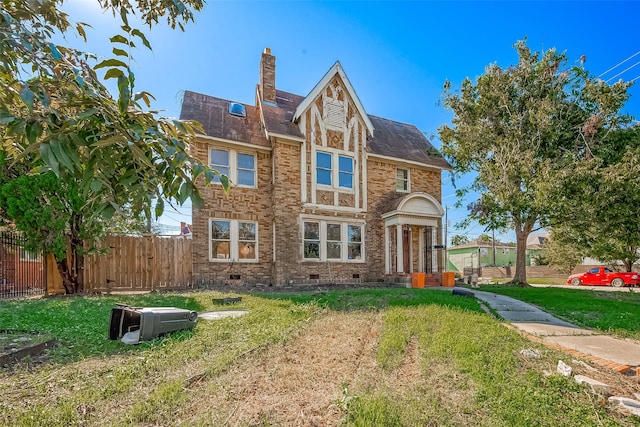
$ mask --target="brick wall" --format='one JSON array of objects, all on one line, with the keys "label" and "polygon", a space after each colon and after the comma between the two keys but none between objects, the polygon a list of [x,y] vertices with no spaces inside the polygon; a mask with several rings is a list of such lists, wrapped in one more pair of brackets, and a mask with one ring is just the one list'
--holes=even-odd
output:
[{"label": "brick wall", "polygon": [[[192,213],[193,255],[193,275],[195,284],[221,284],[236,280],[231,278],[240,276],[240,280],[252,283],[270,283],[272,274],[272,237],[271,233],[273,216],[272,202],[270,196],[272,190],[271,175],[272,164],[270,152],[255,152],[257,167],[257,189],[233,187],[227,198],[219,185],[215,184],[204,187],[202,179],[199,182],[205,205],[199,209],[194,207]],[[258,262],[209,261],[209,218],[254,221],[258,223]],[[191,147],[193,154],[207,162],[209,149],[213,147],[210,143],[199,141]]]}]

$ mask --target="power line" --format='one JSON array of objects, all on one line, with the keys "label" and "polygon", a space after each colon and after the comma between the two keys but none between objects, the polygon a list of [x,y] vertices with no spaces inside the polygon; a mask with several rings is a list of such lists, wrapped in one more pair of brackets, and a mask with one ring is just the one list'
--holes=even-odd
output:
[{"label": "power line", "polygon": [[628,61],[634,57],[640,54],[640,51],[639,51],[634,54],[630,56],[624,60],[602,73],[598,76],[599,78],[616,68]]},{"label": "power line", "polygon": [[640,60],[633,65],[627,68],[621,72],[606,80],[606,82],[608,82],[621,75],[640,64]]}]

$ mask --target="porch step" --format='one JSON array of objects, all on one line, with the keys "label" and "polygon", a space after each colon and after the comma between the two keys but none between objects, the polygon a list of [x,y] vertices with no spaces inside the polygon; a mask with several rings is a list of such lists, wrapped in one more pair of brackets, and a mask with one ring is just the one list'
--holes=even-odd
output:
[{"label": "porch step", "polygon": [[440,279],[440,275],[432,274],[425,274],[425,287],[437,287],[441,286]]}]

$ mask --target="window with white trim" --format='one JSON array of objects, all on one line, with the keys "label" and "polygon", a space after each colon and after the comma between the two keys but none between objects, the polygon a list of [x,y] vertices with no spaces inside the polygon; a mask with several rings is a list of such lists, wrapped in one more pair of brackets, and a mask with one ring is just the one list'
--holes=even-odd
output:
[{"label": "window with white trim", "polygon": [[305,259],[320,259],[320,239],[319,222],[304,222],[304,234],[303,255]]},{"label": "window with white trim", "polygon": [[[227,176],[234,185],[245,187],[256,187],[256,155],[239,152],[233,149],[211,149],[209,164],[211,168],[216,170],[221,174]],[[218,174],[213,182],[220,182],[220,177]]]},{"label": "window with white trim", "polygon": [[362,260],[362,225],[348,225],[348,260]]},{"label": "window with white trim", "polygon": [[317,152],[316,159],[316,177],[317,183],[323,185],[332,186],[332,164],[333,162],[331,153]]},{"label": "window with white trim", "polygon": [[354,160],[352,157],[343,155],[334,155],[328,152],[318,151],[316,154],[316,183],[323,186],[328,186],[337,189],[345,189],[352,190],[354,187]]},{"label": "window with white trim", "polygon": [[353,189],[353,158],[345,156],[338,156],[338,171],[339,179],[338,177],[339,187],[344,188]]},{"label": "window with white trim", "polygon": [[397,168],[396,171],[396,192],[410,192],[409,183],[409,172],[407,169],[403,169]]},{"label": "window with white trim", "polygon": [[310,220],[303,222],[303,260],[331,261],[338,262],[363,261],[363,224],[352,224],[344,222]]},{"label": "window with white trim", "polygon": [[249,221],[231,220],[210,219],[210,261],[226,261],[230,262],[241,261],[257,261],[257,223]]},{"label": "window with white trim", "polygon": [[342,248],[341,235],[341,224],[337,224],[327,223],[326,226],[327,227],[326,234],[326,251],[327,259],[341,259],[342,255],[341,246]]}]

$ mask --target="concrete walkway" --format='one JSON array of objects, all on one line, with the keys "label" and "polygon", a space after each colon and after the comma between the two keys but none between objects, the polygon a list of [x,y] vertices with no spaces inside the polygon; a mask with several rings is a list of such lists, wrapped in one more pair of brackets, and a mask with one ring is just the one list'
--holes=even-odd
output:
[{"label": "concrete walkway", "polygon": [[591,330],[574,325],[556,318],[549,314],[533,306],[510,297],[474,289],[458,288],[458,289],[472,292],[478,300],[482,301],[504,319],[521,331],[539,338],[544,342],[563,349],[573,350],[588,356],[594,361],[622,372],[634,367],[640,367],[640,342],[626,339],[620,339],[597,333]]}]

